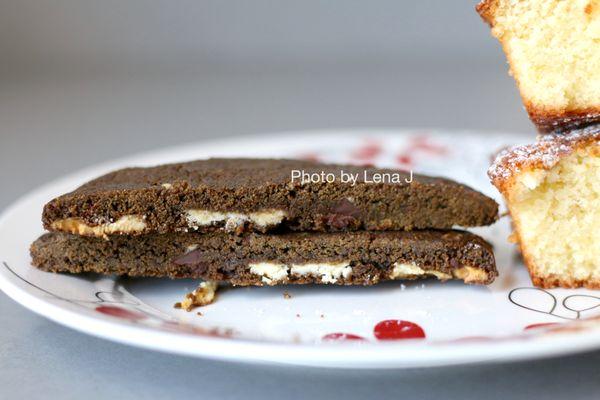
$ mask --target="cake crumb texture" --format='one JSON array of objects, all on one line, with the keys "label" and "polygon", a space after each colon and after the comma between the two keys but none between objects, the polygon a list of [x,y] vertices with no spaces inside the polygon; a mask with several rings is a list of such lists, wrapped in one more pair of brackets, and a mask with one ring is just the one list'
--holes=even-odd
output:
[{"label": "cake crumb texture", "polygon": [[477,5],[477,10],[492,27],[492,33],[501,43],[509,61],[511,73],[517,82],[521,95],[532,120],[544,132],[568,129],[600,121],[600,0],[486,0]]},{"label": "cake crumb texture", "polygon": [[[532,145],[518,147],[500,156],[490,171],[490,177],[505,197],[516,228],[515,234],[535,285],[543,287],[577,287],[600,288],[600,137],[597,133],[584,139],[567,141],[563,138],[550,138]],[[526,154],[535,154],[532,160],[524,158]]]}]

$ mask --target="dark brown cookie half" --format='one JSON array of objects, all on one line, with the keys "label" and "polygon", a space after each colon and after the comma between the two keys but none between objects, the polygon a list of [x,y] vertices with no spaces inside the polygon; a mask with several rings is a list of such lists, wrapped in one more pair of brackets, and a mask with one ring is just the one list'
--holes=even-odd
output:
[{"label": "dark brown cookie half", "polygon": [[[450,229],[456,226],[466,227],[490,224],[497,219],[498,206],[494,200],[466,186],[447,179],[415,175],[403,171],[368,168],[346,165],[334,165],[295,160],[253,159],[210,159],[148,168],[129,168],[109,173],[49,202],[44,208],[43,222],[46,229],[90,236],[107,236],[115,234],[138,234],[225,230],[240,233],[247,231],[322,231]],[[347,181],[349,176],[357,178],[354,182]]]},{"label": "dark brown cookie half", "polygon": [[33,265],[45,271],[77,273],[90,272],[121,275],[181,278],[194,278],[231,283],[235,285],[264,285],[318,283],[348,285],[370,285],[381,281],[433,277],[443,280],[461,279],[468,283],[485,284],[492,282],[497,275],[493,253],[490,245],[478,236],[462,231],[428,231],[421,231],[322,233],[250,234],[238,236],[220,232],[204,234],[186,233],[157,235],[115,236],[109,240],[61,233],[48,233],[42,236],[31,246]]}]

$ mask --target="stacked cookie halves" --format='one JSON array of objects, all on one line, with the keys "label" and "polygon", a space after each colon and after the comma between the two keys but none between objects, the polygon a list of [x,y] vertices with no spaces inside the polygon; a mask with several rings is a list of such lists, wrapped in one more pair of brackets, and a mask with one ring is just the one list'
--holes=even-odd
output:
[{"label": "stacked cookie halves", "polygon": [[[478,236],[452,228],[486,225],[497,220],[498,206],[493,200],[470,188],[449,180],[409,174],[405,172],[343,165],[329,165],[296,160],[238,159],[210,159],[148,168],[129,168],[109,173],[49,202],[44,208],[43,223],[48,232],[31,246],[33,264],[42,270],[73,273],[90,272],[135,276],[191,278],[242,285],[266,285],[308,283],[354,285],[368,285],[388,280],[436,277],[442,280],[459,279],[469,283],[488,284],[498,275],[490,245]],[[356,182],[328,181],[307,181],[297,178],[300,173],[339,177],[342,171],[357,177]],[[380,177],[394,178],[393,182]]]},{"label": "stacked cookie halves", "polygon": [[517,82],[526,108],[540,134],[535,142],[503,151],[496,159],[489,172],[492,182],[504,196],[515,226],[514,241],[518,243],[534,284],[543,287],[577,287],[600,288],[600,0],[485,0],[479,4],[478,11],[492,27],[492,33],[501,41],[509,62],[511,71]]}]

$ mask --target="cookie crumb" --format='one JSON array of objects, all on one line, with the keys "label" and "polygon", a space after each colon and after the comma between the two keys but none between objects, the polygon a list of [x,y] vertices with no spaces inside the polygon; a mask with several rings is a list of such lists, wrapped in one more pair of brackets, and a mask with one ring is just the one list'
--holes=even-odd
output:
[{"label": "cookie crumb", "polygon": [[290,293],[286,291],[284,291],[283,294],[283,298],[286,299],[291,299],[292,297]]},{"label": "cookie crumb", "polygon": [[301,315],[297,313],[296,316],[298,318],[302,317],[301,316]]},{"label": "cookie crumb", "polygon": [[194,308],[204,306],[213,303],[216,297],[216,292],[218,288],[218,283],[213,281],[206,281],[201,283],[193,292],[186,294],[184,300],[181,302],[175,303],[174,307],[179,309],[183,309],[189,312],[193,310]]},{"label": "cookie crumb", "polygon": [[325,317],[324,314],[320,314],[320,318],[324,318]]},{"label": "cookie crumb", "polygon": [[203,313],[201,312],[197,312],[198,317],[199,316],[203,316]]}]

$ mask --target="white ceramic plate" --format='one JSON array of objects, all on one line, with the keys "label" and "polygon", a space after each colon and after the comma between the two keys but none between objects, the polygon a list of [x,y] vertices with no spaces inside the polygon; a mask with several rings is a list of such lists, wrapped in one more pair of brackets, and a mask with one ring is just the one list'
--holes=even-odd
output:
[{"label": "white ceramic plate", "polygon": [[[15,300],[33,311],[62,324],[90,334],[125,343],[180,354],[248,362],[270,362],[328,367],[377,368],[417,367],[536,358],[600,348],[600,336],[595,321],[600,309],[600,299],[595,292],[584,290],[542,290],[533,288],[524,267],[507,241],[509,222],[505,217],[493,226],[473,230],[494,244],[500,277],[489,287],[468,286],[457,282],[417,281],[408,283],[394,282],[371,287],[338,287],[334,286],[239,288],[223,290],[215,303],[200,309],[203,315],[174,309],[173,305],[198,284],[191,280],[126,279],[92,276],[74,276],[44,273],[30,266],[28,246],[42,232],[40,217],[43,204],[55,196],[73,189],[85,181],[119,167],[135,165],[148,165],[216,156],[300,157],[326,161],[371,164],[409,169],[422,173],[446,176],[470,185],[500,200],[486,178],[486,171],[492,153],[501,147],[528,139],[504,133],[484,135],[462,132],[353,130],[345,131],[302,132],[188,145],[111,162],[81,171],[40,188],[11,206],[0,219],[0,288]],[[284,290],[292,296],[284,299]]]}]

